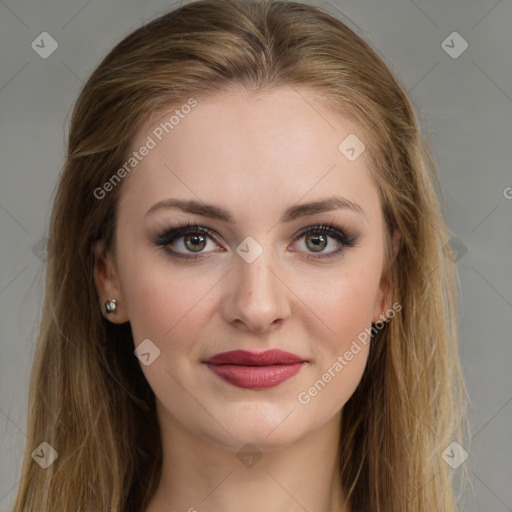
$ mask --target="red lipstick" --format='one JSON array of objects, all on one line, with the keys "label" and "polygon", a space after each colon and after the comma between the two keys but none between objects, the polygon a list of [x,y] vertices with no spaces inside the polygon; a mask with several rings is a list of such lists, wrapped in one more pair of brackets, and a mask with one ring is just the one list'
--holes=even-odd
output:
[{"label": "red lipstick", "polygon": [[264,389],[276,386],[292,377],[298,373],[306,361],[294,354],[276,349],[256,353],[240,350],[219,353],[204,362],[212,372],[224,380],[238,387],[250,389]]}]

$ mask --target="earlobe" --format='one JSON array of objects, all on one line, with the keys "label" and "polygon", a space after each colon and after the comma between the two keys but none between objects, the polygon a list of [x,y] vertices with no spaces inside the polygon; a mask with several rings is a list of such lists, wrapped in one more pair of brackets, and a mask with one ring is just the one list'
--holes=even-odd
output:
[{"label": "earlobe", "polygon": [[92,249],[94,258],[93,276],[100,304],[99,305],[102,315],[114,324],[121,324],[129,321],[124,304],[125,304],[120,283],[111,253],[106,251],[103,239],[95,242]]}]

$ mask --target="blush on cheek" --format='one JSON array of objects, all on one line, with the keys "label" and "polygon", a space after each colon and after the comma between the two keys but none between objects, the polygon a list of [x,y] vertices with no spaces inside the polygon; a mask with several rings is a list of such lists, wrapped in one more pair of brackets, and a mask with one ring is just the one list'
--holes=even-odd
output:
[{"label": "blush on cheek", "polygon": [[[217,338],[208,323],[212,316],[212,311],[206,309],[210,306],[207,300],[201,300],[209,288],[200,296],[197,289],[188,294],[183,294],[182,288],[173,286],[164,286],[161,293],[141,293],[137,301],[133,303],[133,318],[131,322],[135,345],[148,338],[160,349],[160,356],[155,367],[151,366],[142,369],[159,383],[165,382],[170,378],[169,373],[181,382],[199,369],[201,359],[205,354],[205,344]],[[166,369],[169,374],[161,374],[162,368]]]},{"label": "blush on cheek", "polygon": [[302,286],[301,299],[308,307],[312,313],[322,320],[324,325],[330,329],[326,330],[338,340],[345,339],[350,335],[357,334],[359,330],[372,323],[373,306],[376,296],[375,283],[367,278],[356,279],[355,275],[345,277],[336,280],[332,279],[324,283],[315,282],[313,286],[310,281]]}]

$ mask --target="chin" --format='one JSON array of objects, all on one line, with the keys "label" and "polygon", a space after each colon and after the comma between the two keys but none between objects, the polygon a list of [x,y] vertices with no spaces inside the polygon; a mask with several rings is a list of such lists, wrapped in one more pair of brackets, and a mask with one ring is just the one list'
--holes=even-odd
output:
[{"label": "chin", "polygon": [[227,448],[237,451],[245,444],[252,444],[262,451],[271,451],[283,448],[297,441],[308,434],[304,430],[306,426],[298,423],[297,415],[300,410],[290,413],[294,407],[287,408],[272,406],[265,407],[261,404],[243,404],[243,411],[231,412],[225,415],[225,423],[219,418],[220,423],[226,426],[229,434],[222,429],[222,437],[215,440]]}]

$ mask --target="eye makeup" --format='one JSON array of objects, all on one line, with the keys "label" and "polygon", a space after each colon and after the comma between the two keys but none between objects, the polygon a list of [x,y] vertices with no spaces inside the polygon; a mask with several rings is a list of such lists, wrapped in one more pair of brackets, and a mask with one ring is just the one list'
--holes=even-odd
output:
[{"label": "eye makeup", "polygon": [[[184,261],[195,260],[206,257],[207,254],[214,251],[193,251],[183,252],[170,247],[173,244],[180,239],[196,240],[195,245],[201,244],[197,240],[211,240],[221,246],[220,238],[215,231],[207,227],[194,224],[187,223],[178,226],[165,229],[152,238],[152,243],[157,246],[163,247],[168,255],[173,258]],[[315,237],[315,240],[333,238],[338,245],[336,250],[326,253],[311,251],[309,256],[305,259],[320,260],[331,259],[342,255],[347,248],[351,248],[356,246],[358,238],[356,234],[345,228],[336,227],[332,224],[317,224],[309,226],[300,231],[294,238],[294,242],[305,237]],[[183,240],[182,247],[187,248]]]}]

